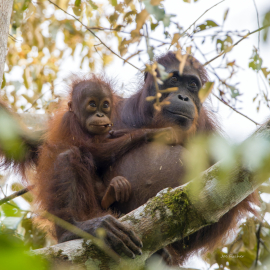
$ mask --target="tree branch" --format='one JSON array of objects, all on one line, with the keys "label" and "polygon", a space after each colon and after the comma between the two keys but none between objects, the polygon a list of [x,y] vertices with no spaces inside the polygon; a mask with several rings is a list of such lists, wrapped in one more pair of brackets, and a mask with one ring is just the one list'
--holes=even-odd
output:
[{"label": "tree branch", "polygon": [[7,51],[7,46],[9,27],[12,10],[13,4],[13,0],[0,0],[0,90],[2,83],[5,64]]},{"label": "tree branch", "polygon": [[23,195],[29,191],[33,189],[34,185],[31,185],[27,187],[16,192],[15,192],[12,194],[8,196],[7,196],[0,200],[0,205],[1,205],[15,198]]}]

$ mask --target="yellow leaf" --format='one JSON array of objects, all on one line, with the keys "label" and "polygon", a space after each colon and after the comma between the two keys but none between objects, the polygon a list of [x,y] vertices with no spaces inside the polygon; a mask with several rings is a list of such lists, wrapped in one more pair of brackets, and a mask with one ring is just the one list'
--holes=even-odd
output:
[{"label": "yellow leaf", "polygon": [[146,101],[152,101],[156,99],[156,97],[154,96],[148,96],[147,98],[146,96]]},{"label": "yellow leaf", "polygon": [[172,40],[171,45],[173,45],[180,39],[181,35],[179,33],[175,33]]},{"label": "yellow leaf", "polygon": [[204,86],[204,87],[200,89],[199,94],[199,98],[202,104],[211,92],[214,86],[214,82],[207,82]]},{"label": "yellow leaf", "polygon": [[137,13],[136,20],[137,25],[136,28],[138,30],[140,30],[144,24],[146,20],[149,17],[149,13],[145,10],[147,9],[142,10],[138,15]]}]

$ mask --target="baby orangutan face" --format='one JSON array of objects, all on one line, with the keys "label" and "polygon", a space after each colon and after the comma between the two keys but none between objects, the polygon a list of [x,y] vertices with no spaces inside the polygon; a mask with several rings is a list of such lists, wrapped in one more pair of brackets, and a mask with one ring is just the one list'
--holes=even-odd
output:
[{"label": "baby orangutan face", "polygon": [[107,89],[104,85],[99,84],[95,82],[84,81],[74,86],[79,88],[81,95],[76,99],[74,96],[71,103],[69,103],[70,108],[74,110],[74,114],[75,113],[79,119],[81,125],[92,135],[100,135],[108,133],[111,128],[112,124],[111,119],[112,94],[111,89]]}]

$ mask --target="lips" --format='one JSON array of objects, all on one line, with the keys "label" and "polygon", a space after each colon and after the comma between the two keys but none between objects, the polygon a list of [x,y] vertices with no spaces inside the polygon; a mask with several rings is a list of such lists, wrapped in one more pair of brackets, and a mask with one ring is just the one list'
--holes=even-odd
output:
[{"label": "lips", "polygon": [[98,125],[91,124],[88,126],[99,127],[112,127],[113,125],[112,124]]},{"label": "lips", "polygon": [[191,120],[195,119],[191,117],[186,115],[179,112],[173,112],[169,110],[166,109],[166,111],[167,111],[172,114],[180,116],[186,118],[190,120]]}]

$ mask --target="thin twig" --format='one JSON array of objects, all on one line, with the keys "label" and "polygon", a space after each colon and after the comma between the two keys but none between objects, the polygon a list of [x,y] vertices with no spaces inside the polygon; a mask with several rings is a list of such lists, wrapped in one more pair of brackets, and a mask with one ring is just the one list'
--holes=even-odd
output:
[{"label": "thin twig", "polygon": [[15,37],[10,34],[7,35],[15,42],[22,42],[22,40],[19,40],[15,38]]},{"label": "thin twig", "polygon": [[[258,28],[260,28],[259,17],[259,15],[257,7],[255,0],[253,0],[254,5],[255,7],[257,19]],[[260,44],[260,31],[258,34],[258,50],[259,52]]]},{"label": "thin twig", "polygon": [[213,95],[220,101],[229,107],[234,111],[246,118],[254,123],[254,124],[259,125],[260,125],[260,124],[250,118],[246,115],[240,112],[230,105],[225,101],[217,96],[217,95],[212,92],[212,96]]},{"label": "thin twig", "polygon": [[29,111],[37,102],[39,99],[43,97],[46,93],[51,92],[51,90],[48,90],[44,92],[45,93],[40,94],[38,98],[34,100],[34,101],[29,108],[28,108],[23,111],[24,113]]},{"label": "thin twig", "polygon": [[0,205],[1,205],[13,199],[22,195],[23,195],[29,191],[33,189],[34,185],[31,185],[27,187],[16,192],[15,192],[12,194],[0,200]]},{"label": "thin twig", "polygon": [[229,47],[225,50],[223,51],[215,57],[205,63],[204,66],[206,66],[207,65],[221,56],[232,49],[234,47],[240,43],[241,41],[245,39],[249,36],[264,29],[268,27],[270,27],[270,24],[269,24],[267,25],[266,25],[256,30],[254,30],[254,31],[247,34],[242,38],[234,44]]},{"label": "thin twig", "polygon": [[256,234],[257,240],[257,247],[256,256],[255,263],[255,267],[257,267],[259,259],[260,243],[260,236],[262,225],[262,223],[260,222],[258,230]]},{"label": "thin twig", "polygon": [[[117,29],[110,28],[98,27],[90,27],[89,29],[93,30],[108,31],[114,31],[122,33],[131,35],[131,33],[129,32]],[[150,39],[154,41],[161,42],[159,43],[172,44],[169,42],[165,42],[161,40],[151,37],[148,37]],[[143,37],[147,37],[144,34],[139,33],[140,36]]]},{"label": "thin twig", "polygon": [[195,25],[196,22],[204,15],[210,10],[221,3],[225,1],[226,0],[223,0],[221,1],[208,9],[197,19],[184,31],[182,35],[183,35],[194,25]]},{"label": "thin twig", "polygon": [[[82,22],[75,16],[71,14],[66,11],[50,0],[48,0],[48,1],[59,9],[63,11],[66,14],[72,17],[88,30],[91,34],[99,40],[103,45],[104,46],[112,53],[122,60],[125,61],[125,59],[124,59],[110,48],[94,33],[91,29]],[[131,63],[127,61],[125,62],[127,63],[141,72],[143,72],[143,71]]]}]

